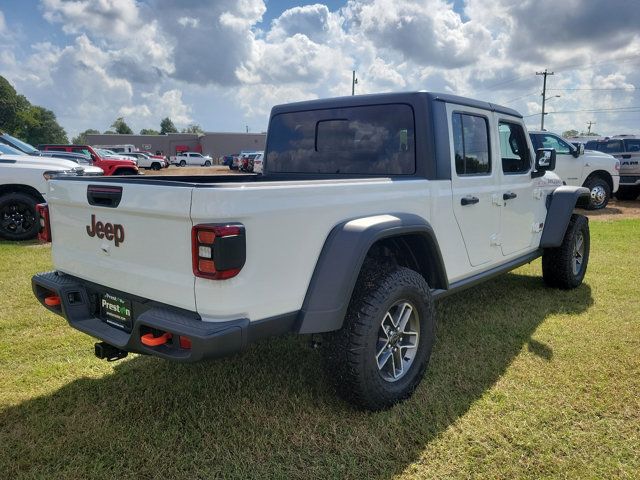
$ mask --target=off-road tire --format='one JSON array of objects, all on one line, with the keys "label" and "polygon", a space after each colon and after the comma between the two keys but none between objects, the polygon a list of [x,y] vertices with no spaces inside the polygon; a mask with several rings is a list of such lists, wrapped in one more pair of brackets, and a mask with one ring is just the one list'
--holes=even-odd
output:
[{"label": "off-road tire", "polygon": [[[573,214],[568,225],[562,244],[558,247],[545,249],[543,253],[542,260],[543,279],[548,286],[563,289],[572,289],[578,287],[582,282],[584,278],[589,260],[590,240],[588,220],[584,215]],[[574,271],[574,259],[577,257],[575,249],[577,237],[582,236],[584,248],[581,258],[582,258],[578,272]]]},{"label": "off-road tire", "polygon": [[0,196],[0,238],[13,241],[19,241],[32,239],[36,237],[40,228],[39,218],[35,207],[39,200],[25,193],[15,192],[5,194]]},{"label": "off-road tire", "polygon": [[592,177],[587,180],[584,185],[590,192],[589,204],[586,209],[593,210],[602,209],[606,207],[611,197],[611,189],[607,181],[600,177]]},{"label": "off-road tire", "polygon": [[[435,312],[433,302],[428,284],[420,274],[407,268],[394,266],[365,265],[354,290],[342,329],[325,335],[322,345],[326,371],[340,396],[358,407],[375,411],[388,408],[412,395],[423,376],[429,360],[435,336]],[[399,301],[409,301],[417,313],[420,331],[415,357],[404,375],[396,381],[391,382],[384,379],[376,360],[379,329],[385,314]]]},{"label": "off-road tire", "polygon": [[631,201],[636,200],[640,193],[640,187],[634,187],[620,186],[616,194],[616,199],[623,201]]}]

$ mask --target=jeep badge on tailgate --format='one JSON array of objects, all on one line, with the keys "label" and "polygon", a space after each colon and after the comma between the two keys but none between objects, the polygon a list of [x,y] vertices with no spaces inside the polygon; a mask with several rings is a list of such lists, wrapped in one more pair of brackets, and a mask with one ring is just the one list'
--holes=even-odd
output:
[{"label": "jeep badge on tailgate", "polygon": [[95,214],[91,214],[91,225],[87,225],[86,228],[87,234],[91,237],[96,236],[101,239],[104,238],[109,241],[114,240],[115,247],[118,247],[120,243],[123,243],[125,238],[124,227],[119,224],[113,224],[108,222],[103,224],[101,221],[96,222]]}]

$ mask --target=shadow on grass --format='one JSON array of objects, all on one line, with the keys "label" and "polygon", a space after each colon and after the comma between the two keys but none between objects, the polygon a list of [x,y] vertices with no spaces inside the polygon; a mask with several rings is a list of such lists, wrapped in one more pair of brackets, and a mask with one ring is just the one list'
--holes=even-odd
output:
[{"label": "shadow on grass", "polygon": [[[358,411],[337,399],[324,378],[320,356],[301,339],[289,337],[264,342],[233,358],[193,365],[179,365],[152,358],[138,357],[120,363],[113,374],[97,379],[76,379],[52,394],[25,402],[0,413],[0,468],[8,477],[156,478],[387,478],[417,459],[425,446],[466,412],[479,397],[497,381],[524,347],[552,362],[552,348],[530,339],[539,324],[551,313],[582,313],[592,304],[591,291],[587,285],[566,293],[545,288],[538,277],[509,274],[438,303],[438,337],[427,375],[412,398],[390,410],[374,414]],[[89,356],[86,362],[98,362]]]}]

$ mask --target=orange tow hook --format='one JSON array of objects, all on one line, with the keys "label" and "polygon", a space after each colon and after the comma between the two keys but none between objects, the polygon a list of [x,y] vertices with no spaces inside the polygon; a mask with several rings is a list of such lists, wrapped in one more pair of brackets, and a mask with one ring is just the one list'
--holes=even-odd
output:
[{"label": "orange tow hook", "polygon": [[172,333],[166,332],[158,337],[154,337],[152,333],[148,333],[141,336],[141,340],[143,344],[147,346],[154,347],[159,346],[165,344],[172,338]]},{"label": "orange tow hook", "polygon": [[47,306],[51,306],[51,307],[55,306],[59,306],[61,304],[61,300],[59,296],[53,295],[54,296],[49,296],[44,298],[44,302]]}]

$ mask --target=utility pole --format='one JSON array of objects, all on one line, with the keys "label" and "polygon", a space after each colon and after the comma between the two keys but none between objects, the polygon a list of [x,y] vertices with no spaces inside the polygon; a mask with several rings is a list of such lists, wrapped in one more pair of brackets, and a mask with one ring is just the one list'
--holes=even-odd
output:
[{"label": "utility pole", "polygon": [[356,95],[355,94],[355,85],[358,84],[358,80],[356,77],[356,72],[354,69],[352,72],[352,96]]},{"label": "utility pole", "polygon": [[544,130],[545,104],[546,100],[546,88],[547,76],[552,75],[554,75],[554,72],[548,72],[546,68],[545,68],[544,72],[536,72],[536,75],[543,75],[543,82],[542,101],[542,105],[541,126],[541,130]]},{"label": "utility pole", "polygon": [[587,121],[588,129],[588,135],[592,134],[591,133],[591,126],[596,124],[596,122],[590,121],[588,123]]},{"label": "utility pole", "polygon": [[246,127],[246,133],[249,133],[249,128],[247,124]]}]

